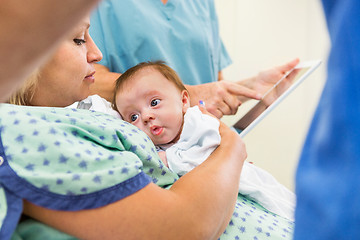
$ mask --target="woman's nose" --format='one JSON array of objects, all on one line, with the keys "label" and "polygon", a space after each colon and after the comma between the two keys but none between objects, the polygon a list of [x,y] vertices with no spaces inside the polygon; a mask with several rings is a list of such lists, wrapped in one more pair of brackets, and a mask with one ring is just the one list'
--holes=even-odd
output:
[{"label": "woman's nose", "polygon": [[91,37],[90,36],[87,42],[88,43],[87,48],[88,46],[87,61],[90,63],[95,63],[101,61],[101,60],[103,57],[102,53],[101,52]]}]

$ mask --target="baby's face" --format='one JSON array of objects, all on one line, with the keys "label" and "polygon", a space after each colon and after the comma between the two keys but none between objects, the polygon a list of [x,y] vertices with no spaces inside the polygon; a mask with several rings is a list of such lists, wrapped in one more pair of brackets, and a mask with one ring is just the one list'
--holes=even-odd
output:
[{"label": "baby's face", "polygon": [[125,83],[121,91],[117,93],[116,102],[117,108],[124,120],[129,122],[141,129],[149,136],[155,145],[165,144],[177,141],[180,135],[183,123],[183,116],[190,104],[187,91],[181,91],[171,82],[155,69],[150,68],[146,68],[141,70]]}]

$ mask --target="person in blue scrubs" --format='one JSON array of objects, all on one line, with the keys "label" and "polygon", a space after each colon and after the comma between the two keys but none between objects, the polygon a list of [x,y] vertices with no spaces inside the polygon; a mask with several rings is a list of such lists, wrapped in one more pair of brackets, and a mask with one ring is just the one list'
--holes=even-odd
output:
[{"label": "person in blue scrubs", "polygon": [[[96,67],[96,83],[92,93],[100,95],[111,102],[113,95],[113,84],[120,74],[141,62],[161,60],[165,62],[177,72],[191,94],[191,104],[195,105],[201,100],[205,101],[207,109],[217,117],[230,114],[235,114],[239,105],[248,98],[260,98],[259,94],[264,93],[263,86],[253,86],[255,82],[263,83],[259,76],[237,83],[226,81],[217,82],[222,79],[221,71],[232,62],[224,46],[219,34],[219,29],[214,0],[132,0],[104,0],[92,15],[91,21],[92,27],[90,32],[103,55],[103,60]],[[293,67],[299,60],[295,60],[283,66],[284,69],[275,68],[270,70],[274,77],[278,73],[282,74]],[[266,80],[272,84],[277,78],[270,77]]]},{"label": "person in blue scrubs", "polygon": [[360,31],[360,0],[322,0],[332,46],[329,57],[327,69],[328,77],[307,138],[298,167],[296,181],[297,204],[295,224],[295,239],[314,239],[318,240],[325,239],[360,239],[360,128]]}]

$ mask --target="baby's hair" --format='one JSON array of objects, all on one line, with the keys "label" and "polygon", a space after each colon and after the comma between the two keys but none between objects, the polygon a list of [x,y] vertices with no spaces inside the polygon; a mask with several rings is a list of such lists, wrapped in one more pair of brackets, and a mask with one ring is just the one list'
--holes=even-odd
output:
[{"label": "baby's hair", "polygon": [[163,61],[149,61],[147,62],[142,62],[138,64],[124,72],[116,81],[114,94],[112,102],[112,107],[117,111],[116,101],[116,97],[118,92],[123,86],[127,81],[131,80],[132,77],[142,70],[147,68],[151,68],[158,71],[160,73],[168,80],[174,84],[180,91],[187,90],[177,73]]}]

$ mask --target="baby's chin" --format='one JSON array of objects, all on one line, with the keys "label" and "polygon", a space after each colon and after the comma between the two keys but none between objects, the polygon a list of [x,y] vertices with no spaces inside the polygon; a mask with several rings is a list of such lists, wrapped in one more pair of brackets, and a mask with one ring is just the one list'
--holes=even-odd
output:
[{"label": "baby's chin", "polygon": [[173,143],[173,140],[169,138],[158,140],[160,139],[152,139],[151,137],[152,142],[153,140],[154,145],[164,145],[168,144]]},{"label": "baby's chin", "polygon": [[156,145],[164,145],[170,143],[167,141],[160,141],[152,140],[155,146]]},{"label": "baby's chin", "polygon": [[158,141],[153,141],[154,145],[160,145],[173,144],[177,142],[178,140],[179,142],[179,138],[175,137],[175,138],[168,139],[164,139],[163,141],[156,140]]}]

